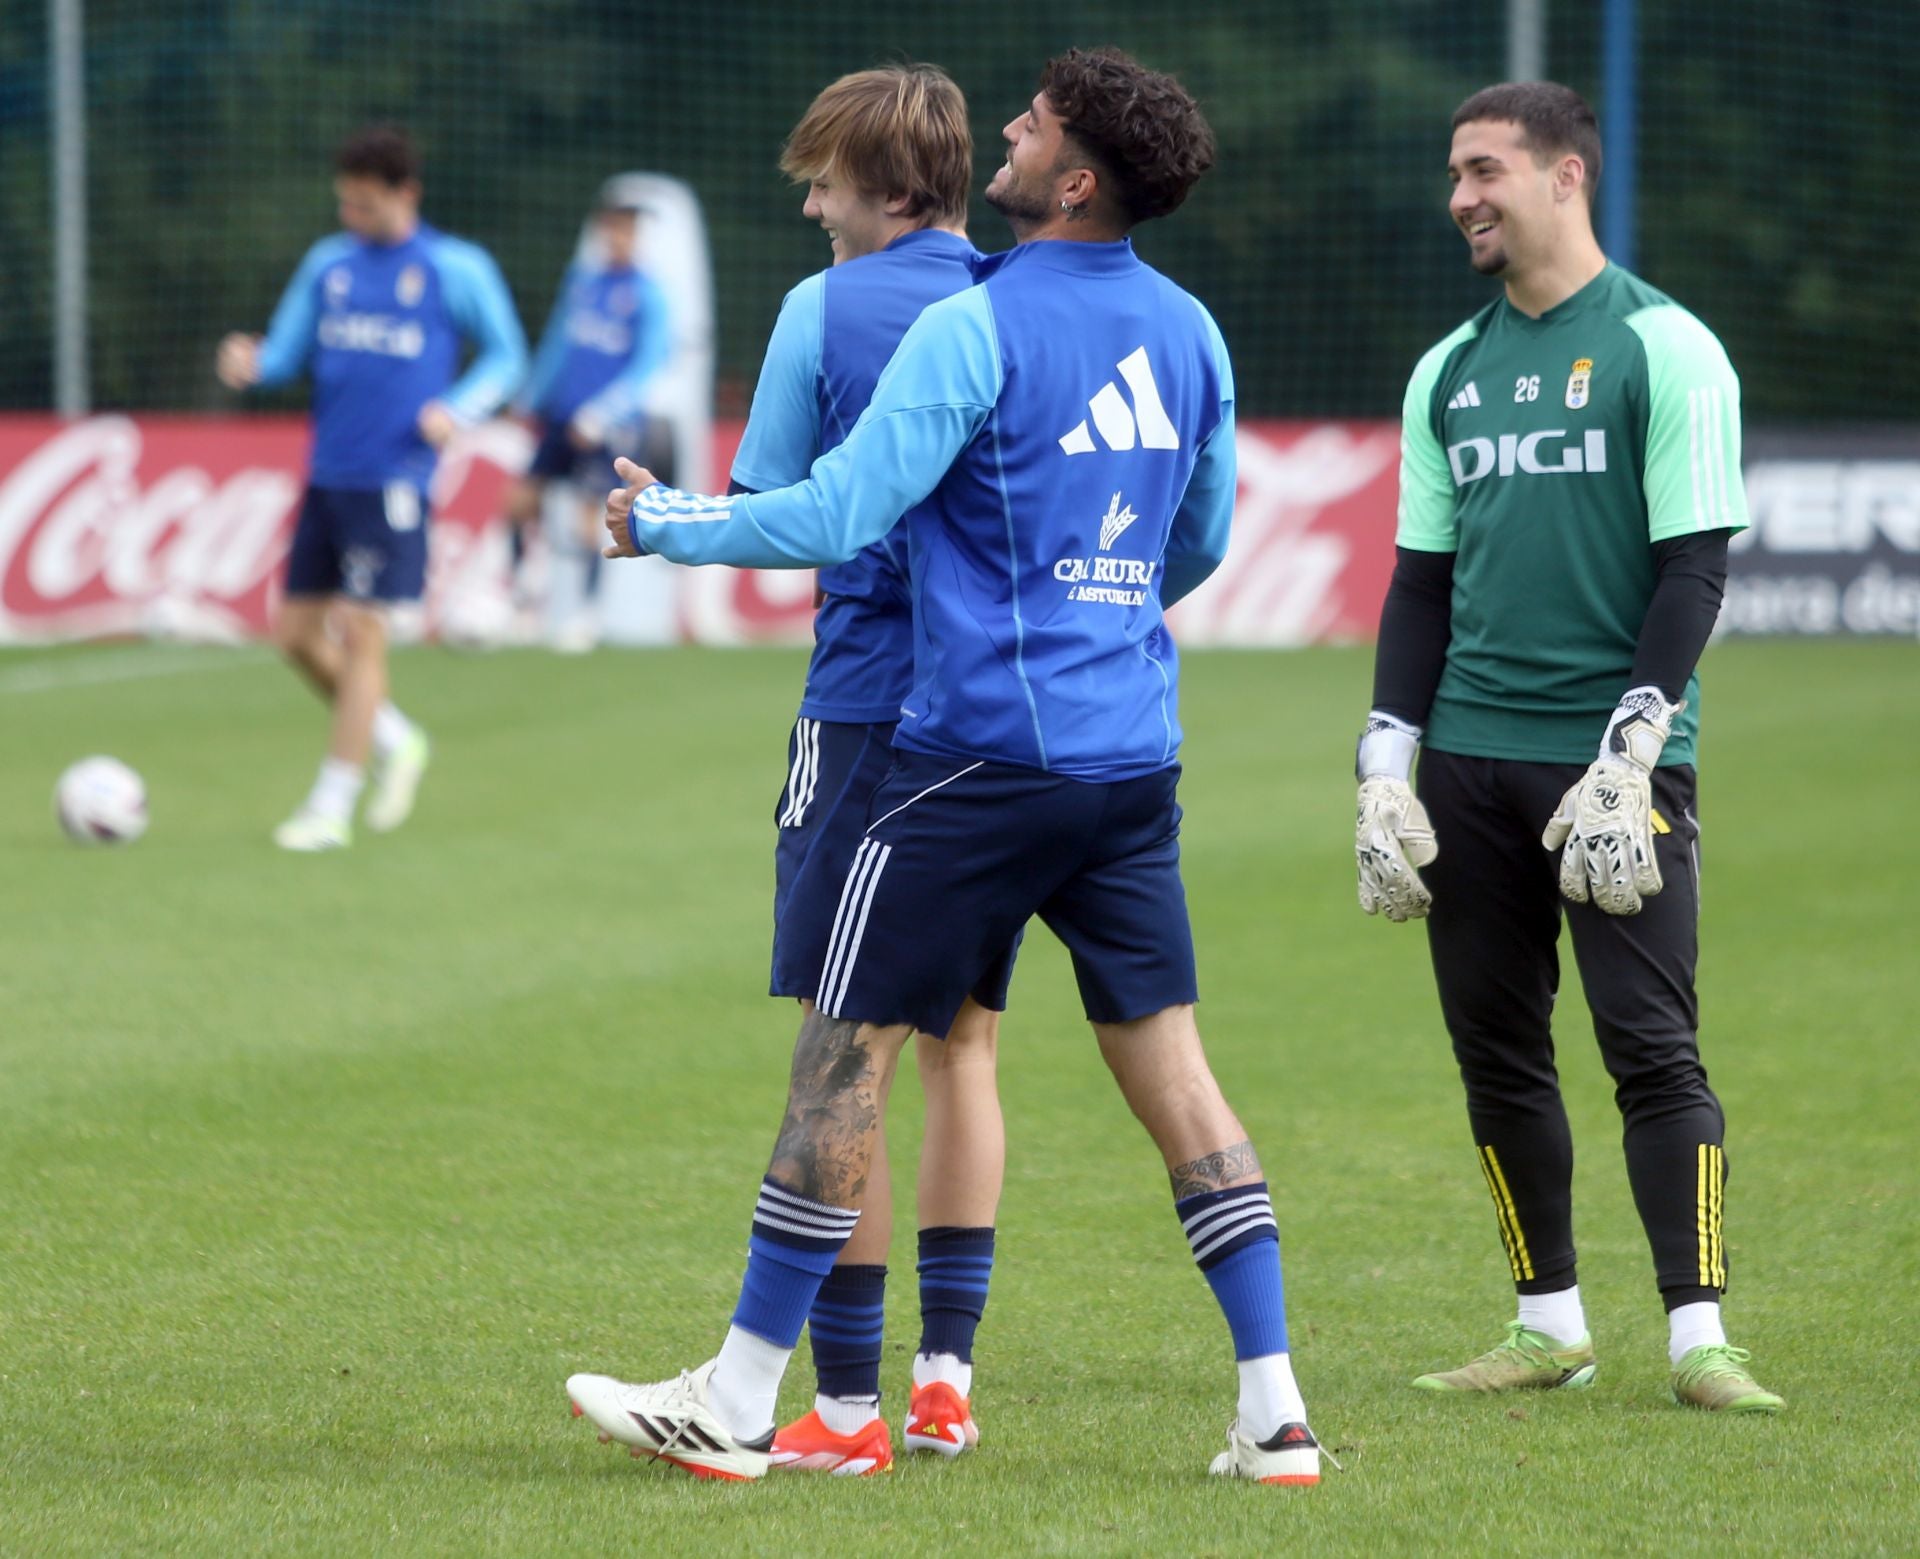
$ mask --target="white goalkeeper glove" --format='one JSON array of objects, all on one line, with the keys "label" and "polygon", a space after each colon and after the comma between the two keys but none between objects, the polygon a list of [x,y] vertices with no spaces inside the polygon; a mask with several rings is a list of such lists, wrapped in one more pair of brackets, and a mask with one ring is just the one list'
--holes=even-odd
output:
[{"label": "white goalkeeper glove", "polygon": [[1393,922],[1425,917],[1433,900],[1417,871],[1438,857],[1434,833],[1425,808],[1412,792],[1408,778],[1421,730],[1373,710],[1358,743],[1355,774],[1359,781],[1355,847],[1360,908],[1369,915],[1383,912]]},{"label": "white goalkeeper glove", "polygon": [[1598,757],[1578,783],[1567,790],[1540,840],[1548,851],[1561,851],[1559,881],[1562,894],[1571,902],[1590,902],[1609,915],[1637,915],[1645,897],[1659,893],[1664,885],[1655,852],[1651,818],[1651,774],[1684,703],[1668,703],[1658,687],[1644,686],[1627,691],[1609,721]]}]

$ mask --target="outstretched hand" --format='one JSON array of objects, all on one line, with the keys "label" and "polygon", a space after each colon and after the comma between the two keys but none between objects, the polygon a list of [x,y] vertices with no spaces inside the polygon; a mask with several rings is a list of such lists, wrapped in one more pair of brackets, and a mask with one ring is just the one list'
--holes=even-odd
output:
[{"label": "outstretched hand", "polygon": [[244,390],[256,384],[260,376],[258,359],[262,338],[234,331],[223,338],[219,345],[216,357],[216,374],[223,384],[233,390]]},{"label": "outstretched hand", "polygon": [[651,472],[623,456],[615,460],[615,473],[625,485],[613,489],[608,495],[605,516],[605,525],[611,541],[603,550],[603,556],[609,559],[640,556],[640,552],[632,538],[629,521],[632,508],[640,493],[658,482]]}]

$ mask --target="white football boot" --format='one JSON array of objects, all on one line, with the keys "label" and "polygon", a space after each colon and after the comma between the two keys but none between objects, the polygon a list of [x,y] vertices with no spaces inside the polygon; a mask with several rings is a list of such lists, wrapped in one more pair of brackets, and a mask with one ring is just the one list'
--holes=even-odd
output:
[{"label": "white football boot", "polygon": [[294,852],[313,853],[347,848],[351,842],[351,825],[347,820],[332,818],[304,807],[275,829],[272,840],[281,849]]},{"label": "white football boot", "polygon": [[769,1469],[773,1432],[753,1442],[738,1441],[712,1412],[708,1386],[717,1358],[673,1380],[633,1385],[603,1375],[575,1374],[566,1381],[575,1416],[586,1416],[596,1425],[602,1441],[618,1441],[631,1447],[633,1456],[660,1459],[698,1477],[736,1481],[758,1480]]},{"label": "white football boot", "polygon": [[1242,1433],[1237,1420],[1230,1430],[1228,1449],[1215,1457],[1209,1469],[1212,1475],[1247,1479],[1267,1484],[1288,1485],[1316,1485],[1320,1478],[1320,1447],[1305,1423],[1284,1423],[1271,1438],[1261,1443]]},{"label": "white football boot", "polygon": [[412,813],[418,788],[430,758],[430,745],[424,733],[416,729],[392,751],[376,757],[363,818],[368,828],[377,833],[389,832],[401,826]]}]

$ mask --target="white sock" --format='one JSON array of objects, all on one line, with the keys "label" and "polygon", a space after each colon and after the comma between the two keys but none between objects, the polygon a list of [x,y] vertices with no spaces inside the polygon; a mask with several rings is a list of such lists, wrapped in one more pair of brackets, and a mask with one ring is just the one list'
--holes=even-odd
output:
[{"label": "white sock", "polygon": [[1727,1341],[1722,1322],[1720,1304],[1716,1301],[1701,1301],[1680,1305],[1669,1312],[1670,1336],[1669,1349],[1670,1363],[1676,1367],[1687,1352],[1702,1345],[1724,1345]]},{"label": "white sock", "polygon": [[1259,1441],[1270,1439],[1285,1423],[1305,1422],[1306,1412],[1303,1399],[1292,1370],[1289,1353],[1280,1353],[1237,1362],[1240,1380],[1238,1419],[1241,1433]]},{"label": "white sock", "polygon": [[405,743],[416,731],[415,725],[390,702],[383,702],[376,712],[372,729],[372,740],[375,750],[384,756]]},{"label": "white sock", "polygon": [[719,1352],[717,1365],[710,1378],[710,1405],[720,1421],[737,1440],[757,1440],[773,1428],[778,1390],[792,1351],[732,1325]]},{"label": "white sock", "polygon": [[866,1396],[843,1398],[815,1395],[815,1409],[826,1428],[836,1434],[850,1435],[880,1417],[878,1396]]},{"label": "white sock", "polygon": [[1577,1284],[1566,1289],[1550,1293],[1518,1296],[1518,1319],[1528,1330],[1541,1333],[1562,1344],[1575,1344],[1587,1336],[1587,1325]]},{"label": "white sock", "polygon": [[305,806],[308,811],[337,822],[346,822],[350,820],[363,784],[363,769],[358,765],[329,757],[323,761]]},{"label": "white sock", "polygon": [[948,1353],[925,1354],[915,1353],[912,1369],[913,1386],[917,1389],[936,1382],[943,1382],[953,1387],[962,1398],[970,1398],[973,1369],[970,1362],[961,1362],[956,1355]]}]

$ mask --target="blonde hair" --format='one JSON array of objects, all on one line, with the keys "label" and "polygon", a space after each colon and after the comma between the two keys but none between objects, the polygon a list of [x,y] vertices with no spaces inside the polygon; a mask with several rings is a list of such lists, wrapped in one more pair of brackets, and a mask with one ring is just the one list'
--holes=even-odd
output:
[{"label": "blonde hair", "polygon": [[940,67],[916,64],[873,68],[843,76],[820,92],[788,137],[778,166],[797,183],[836,178],[869,195],[907,196],[906,214],[927,225],[965,220],[971,181],[971,138],[964,95]]}]

